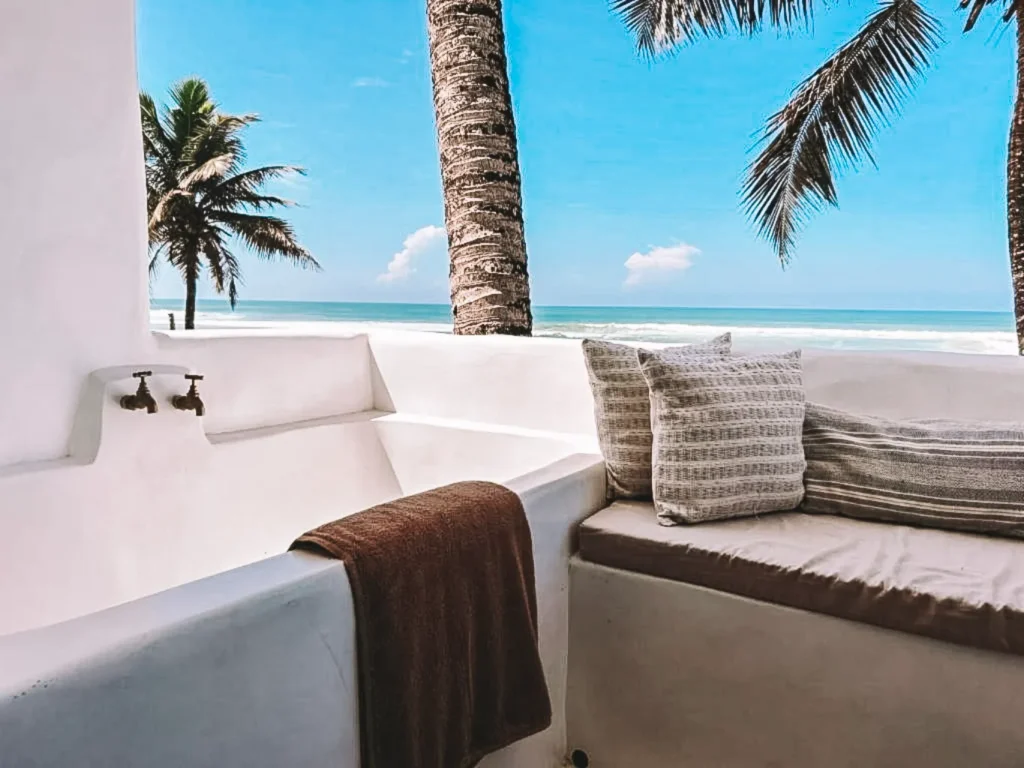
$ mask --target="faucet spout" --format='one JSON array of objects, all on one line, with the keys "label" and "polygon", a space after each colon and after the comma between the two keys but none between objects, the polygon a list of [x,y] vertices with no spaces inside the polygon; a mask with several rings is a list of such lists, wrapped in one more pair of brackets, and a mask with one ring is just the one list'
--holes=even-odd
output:
[{"label": "faucet spout", "polygon": [[185,395],[176,395],[171,398],[172,405],[175,409],[185,411],[193,411],[197,416],[202,417],[205,413],[205,405],[198,392],[197,385],[197,381],[203,380],[204,376],[192,374],[184,377],[192,382],[189,389]]},{"label": "faucet spout", "polygon": [[133,373],[133,377],[139,379],[139,384],[136,393],[122,396],[119,401],[122,408],[128,410],[146,410],[148,414],[155,414],[158,410],[158,406],[149,389],[145,378],[152,375],[152,371],[141,371]]}]

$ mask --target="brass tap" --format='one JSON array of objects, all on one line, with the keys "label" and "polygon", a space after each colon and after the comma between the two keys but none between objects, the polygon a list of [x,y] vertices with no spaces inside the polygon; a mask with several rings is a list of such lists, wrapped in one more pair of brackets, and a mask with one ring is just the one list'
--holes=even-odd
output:
[{"label": "brass tap", "polygon": [[149,414],[153,414],[157,412],[158,406],[149,389],[145,378],[152,375],[151,371],[141,371],[133,373],[133,377],[139,379],[139,384],[136,393],[132,395],[125,395],[120,398],[120,405],[123,409],[130,410],[138,410],[145,409]]},{"label": "brass tap", "polygon": [[203,380],[204,376],[192,374],[184,377],[192,382],[185,395],[176,395],[171,398],[172,406],[176,409],[184,411],[194,411],[196,415],[202,417],[205,413],[205,406],[198,392],[196,382]]}]

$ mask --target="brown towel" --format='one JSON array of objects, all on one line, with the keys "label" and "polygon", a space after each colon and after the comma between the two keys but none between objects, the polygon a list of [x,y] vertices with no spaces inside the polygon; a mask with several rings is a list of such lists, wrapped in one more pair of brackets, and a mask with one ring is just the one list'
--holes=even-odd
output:
[{"label": "brown towel", "polygon": [[466,482],[403,498],[319,527],[296,540],[291,547],[343,559],[353,591],[359,665],[361,751],[363,768],[465,768],[476,765],[485,755],[550,726],[551,708],[537,645],[537,615],[531,535],[521,502],[512,491],[492,483]]}]

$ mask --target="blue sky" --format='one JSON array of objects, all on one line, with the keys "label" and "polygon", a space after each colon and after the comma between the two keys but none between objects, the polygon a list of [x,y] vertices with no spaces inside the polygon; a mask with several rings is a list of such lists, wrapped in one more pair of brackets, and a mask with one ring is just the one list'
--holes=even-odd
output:
[{"label": "blue sky", "polygon": [[[793,264],[784,272],[740,211],[738,191],[756,133],[794,86],[860,25],[873,3],[843,4],[818,14],[813,32],[700,42],[654,64],[637,59],[631,40],[604,0],[505,0],[512,88],[519,129],[528,250],[534,300],[537,304],[979,309],[1009,310],[1011,304],[1006,251],[1004,186],[1006,138],[1012,101],[1013,36],[1000,31],[995,13],[964,37],[954,1],[927,5],[943,21],[946,43],[899,119],[878,137],[875,168],[868,164],[839,182],[840,208],[816,216],[802,235]],[[441,194],[435,143],[423,0],[138,0],[140,85],[160,99],[172,81],[195,73],[207,79],[224,110],[258,112],[264,120],[249,132],[250,161],[299,163],[309,175],[279,190],[303,205],[291,213],[301,238],[326,268],[318,274],[248,258],[243,299],[446,302],[448,297]],[[166,267],[151,288],[157,298],[183,294],[177,277]],[[635,264],[662,264],[675,268],[628,270],[625,263]]]}]

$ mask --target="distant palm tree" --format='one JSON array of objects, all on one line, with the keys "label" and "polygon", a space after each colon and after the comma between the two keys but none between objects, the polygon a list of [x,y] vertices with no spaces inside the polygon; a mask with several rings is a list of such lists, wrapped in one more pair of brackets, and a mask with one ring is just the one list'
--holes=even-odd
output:
[{"label": "distant palm tree", "polygon": [[299,244],[291,224],[265,212],[294,203],[263,192],[265,183],[303,170],[297,167],[277,165],[242,171],[245,155],[241,132],[259,119],[256,115],[231,115],[221,113],[211,99],[207,85],[201,79],[182,80],[171,88],[171,103],[158,110],[151,95],[140,94],[146,173],[151,273],[163,257],[182,274],[186,288],[184,328],[194,329],[197,285],[201,270],[207,268],[217,293],[227,293],[231,307],[235,307],[242,277],[240,264],[232,248],[235,240],[265,259],[283,257],[302,267],[320,269],[318,262]]},{"label": "distant palm tree", "polygon": [[426,0],[435,109],[450,260],[450,284],[455,334],[531,334],[532,323],[516,130],[509,90],[501,0]]},{"label": "distant palm tree", "polygon": [[[871,158],[870,143],[878,128],[888,121],[940,42],[939,25],[915,0],[886,0],[872,13],[856,35],[795,89],[788,103],[766,122],[760,154],[749,167],[743,190],[744,205],[763,236],[771,242],[784,265],[790,259],[797,231],[808,215],[826,205],[837,205],[834,169]],[[613,8],[622,15],[644,54],[653,55],[702,36],[719,36],[732,30],[750,36],[765,26],[785,30],[810,24],[815,0],[661,0],[612,0]],[[1007,189],[1009,246],[1019,351],[1024,355],[1024,22],[1024,4],[1009,0],[959,0],[959,7],[967,12],[964,31],[970,31],[988,7],[999,11],[1003,21],[1016,23],[1016,95],[1009,140]]]}]

